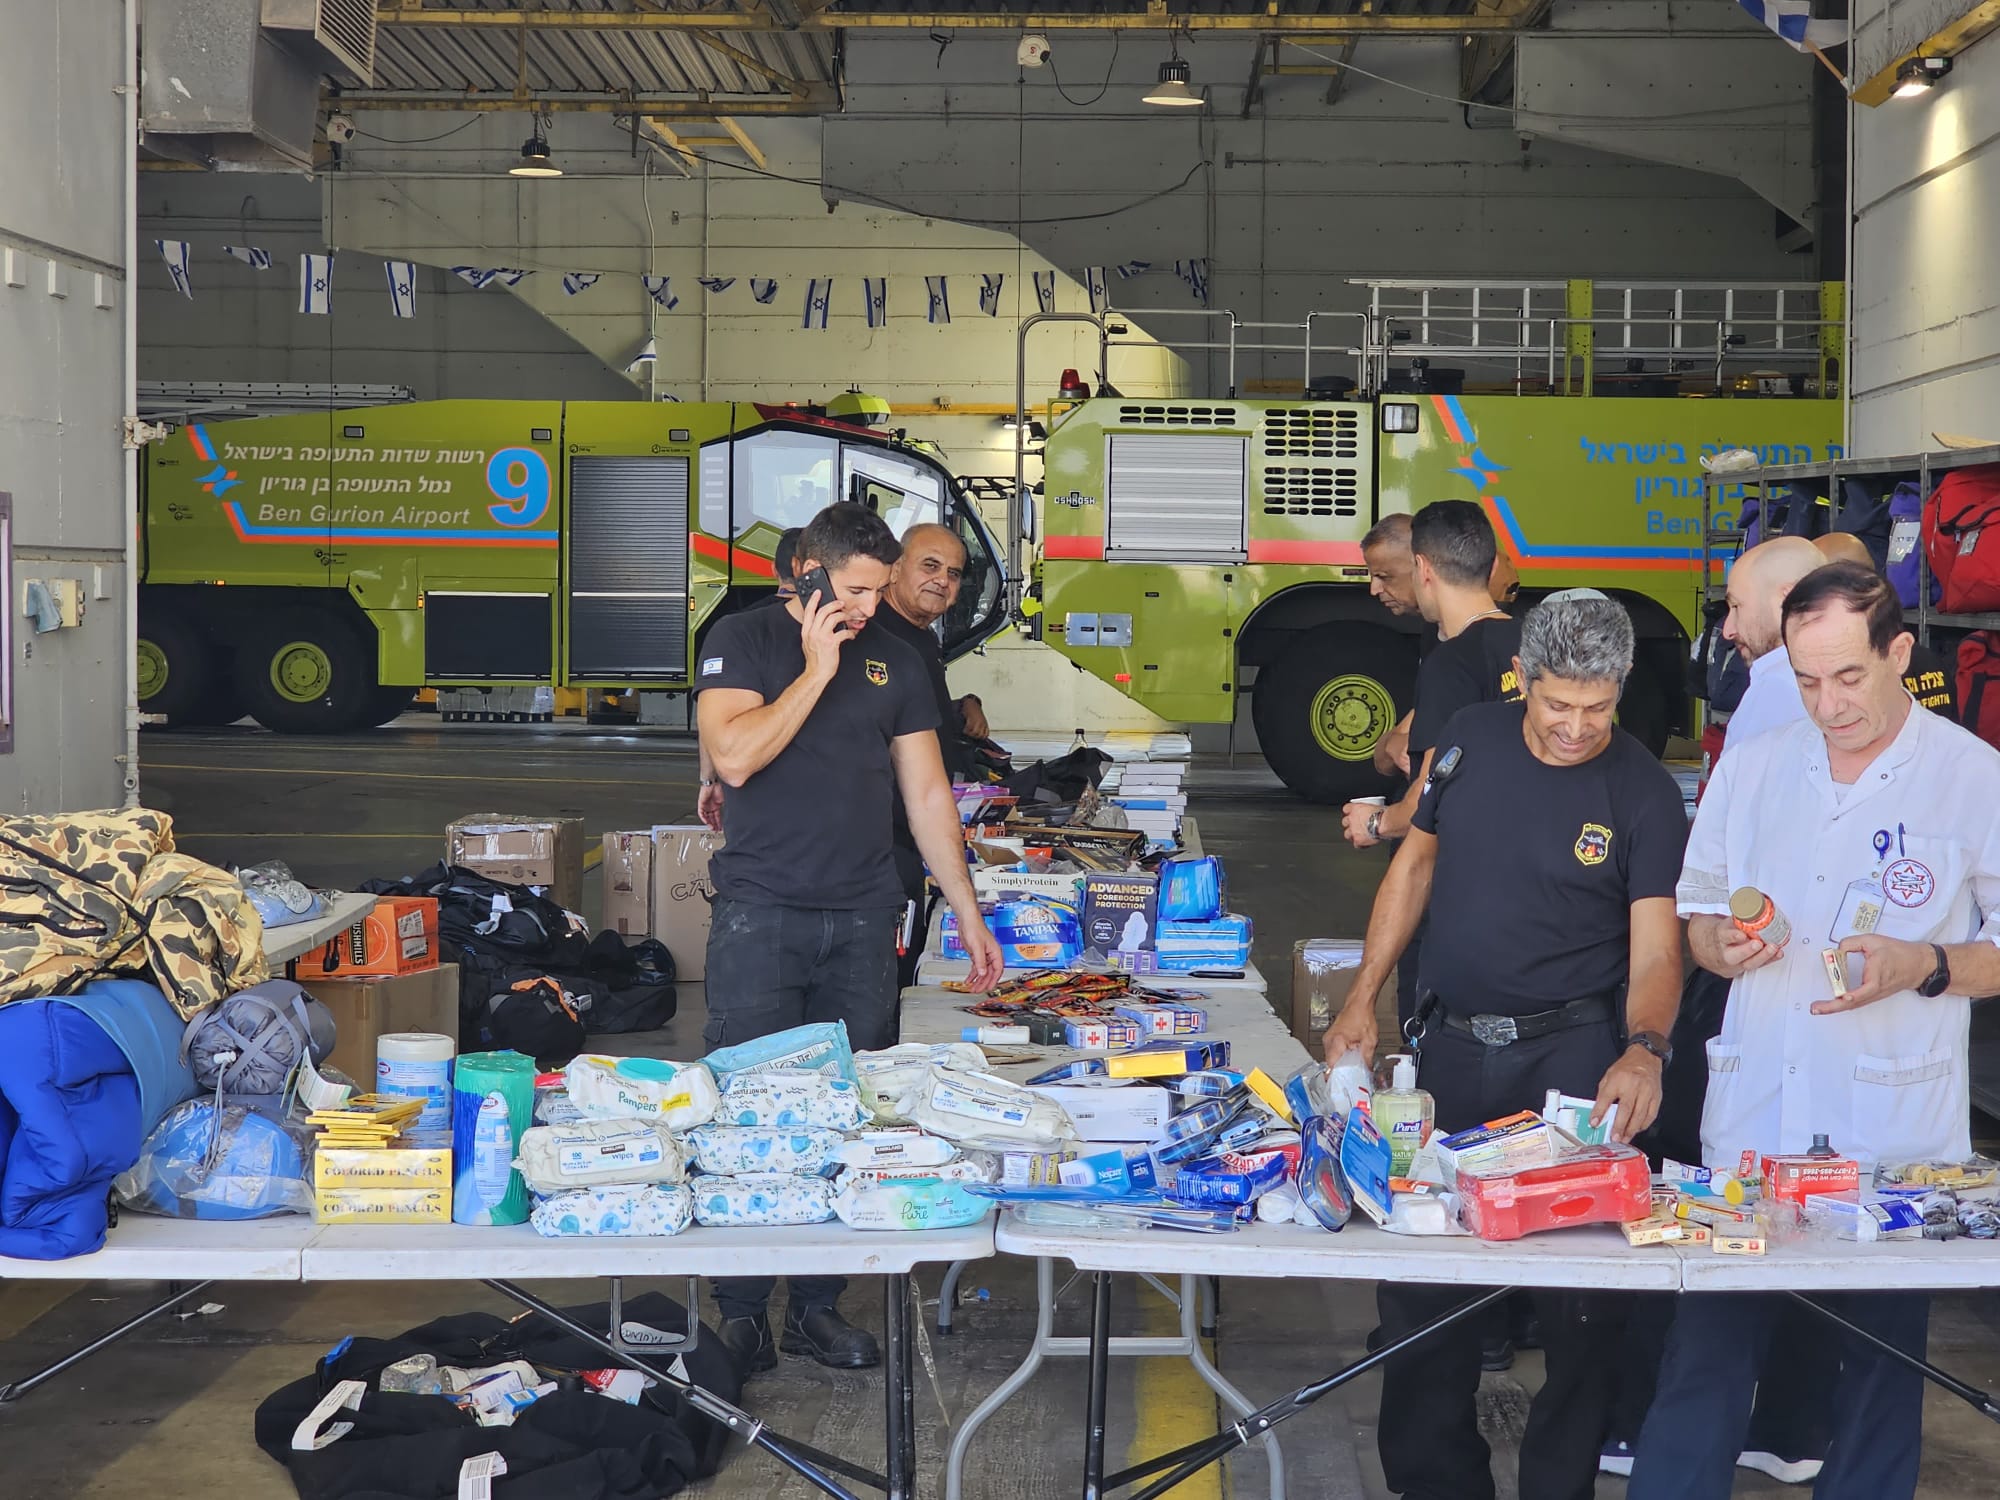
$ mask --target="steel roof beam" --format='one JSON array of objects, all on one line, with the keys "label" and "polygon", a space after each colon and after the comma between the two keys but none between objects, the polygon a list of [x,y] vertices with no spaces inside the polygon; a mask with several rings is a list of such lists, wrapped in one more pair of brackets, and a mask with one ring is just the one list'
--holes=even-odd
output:
[{"label": "steel roof beam", "polygon": [[1235,32],[1333,39],[1354,36],[1473,36],[1516,31],[1520,25],[1511,15],[1497,12],[1457,16],[1414,14],[1293,15],[1289,14],[1170,12],[1161,0],[1145,11],[1028,13],[982,12],[971,13],[801,12],[796,28],[781,23],[769,12],[570,11],[566,10],[465,10],[385,5],[378,10],[378,21],[385,28],[439,27],[572,30],[785,32],[790,31],[1082,31]]}]

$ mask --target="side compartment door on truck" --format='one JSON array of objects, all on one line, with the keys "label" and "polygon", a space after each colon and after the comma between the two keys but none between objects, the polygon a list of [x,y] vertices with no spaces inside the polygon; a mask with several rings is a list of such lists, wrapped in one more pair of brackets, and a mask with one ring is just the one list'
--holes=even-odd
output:
[{"label": "side compartment door on truck", "polygon": [[611,679],[685,680],[689,618],[689,458],[684,455],[580,455],[571,457],[567,530],[568,580],[567,680],[574,683]]}]

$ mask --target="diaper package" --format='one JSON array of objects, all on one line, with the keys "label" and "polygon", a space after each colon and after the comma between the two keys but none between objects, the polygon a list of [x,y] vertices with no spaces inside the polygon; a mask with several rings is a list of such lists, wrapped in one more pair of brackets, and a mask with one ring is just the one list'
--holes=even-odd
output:
[{"label": "diaper package", "polygon": [[856,1230],[913,1230],[957,1228],[979,1222],[994,1207],[993,1201],[970,1195],[962,1184],[934,1177],[876,1182],[845,1179],[833,1199],[833,1209],[844,1224]]},{"label": "diaper package", "polygon": [[925,1044],[906,1043],[885,1049],[856,1053],[855,1064],[864,1106],[879,1124],[905,1124],[896,1111],[896,1102],[928,1077],[929,1066],[977,1072],[987,1067],[983,1051],[976,1044],[963,1042]]},{"label": "diaper package", "polygon": [[695,1222],[707,1227],[788,1226],[818,1223],[834,1218],[832,1185],[824,1179],[780,1173],[762,1173],[736,1176],[712,1176],[699,1179],[693,1189]]},{"label": "diaper package", "polygon": [[683,1063],[647,1058],[624,1058],[585,1054],[573,1059],[564,1071],[566,1090],[570,1104],[585,1118],[608,1119],[639,1117],[656,1120],[671,1131],[683,1131],[708,1122],[714,1115],[718,1094],[715,1076],[701,1063]]},{"label": "diaper package", "polygon": [[974,1145],[1000,1151],[1051,1150],[1075,1138],[1076,1130],[1065,1108],[1042,1094],[988,1074],[973,1074],[931,1067],[927,1075],[899,1104],[901,1114],[931,1133],[963,1145]]},{"label": "diaper package", "polygon": [[854,1057],[844,1021],[800,1026],[714,1051],[704,1061],[716,1078],[726,1083],[734,1074],[775,1069],[824,1073],[853,1082],[856,1076]]},{"label": "diaper package", "polygon": [[723,1087],[714,1123],[744,1128],[853,1130],[862,1126],[864,1115],[858,1086],[851,1078],[795,1069],[777,1069],[733,1074]]},{"label": "diaper package", "polygon": [[516,1165],[530,1189],[540,1195],[599,1184],[635,1185],[682,1182],[687,1172],[683,1143],[659,1121],[630,1117],[612,1120],[584,1120],[572,1125],[530,1127],[522,1136]]},{"label": "diaper package", "polygon": [[799,1128],[748,1127],[711,1125],[692,1131],[687,1138],[697,1166],[704,1174],[733,1175],[768,1173],[792,1173],[816,1176],[831,1171],[843,1138],[838,1130]]},{"label": "diaper package", "polygon": [[686,1186],[613,1186],[568,1191],[539,1199],[531,1211],[530,1220],[537,1232],[546,1237],[599,1236],[668,1236],[680,1233],[690,1224],[693,1213],[692,1195]]}]

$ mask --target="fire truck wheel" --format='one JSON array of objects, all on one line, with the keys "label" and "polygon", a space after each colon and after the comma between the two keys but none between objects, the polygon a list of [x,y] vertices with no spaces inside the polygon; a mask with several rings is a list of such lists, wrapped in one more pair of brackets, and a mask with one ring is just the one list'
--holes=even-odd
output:
[{"label": "fire truck wheel", "polygon": [[1411,706],[1416,664],[1414,641],[1377,627],[1337,622],[1299,633],[1274,662],[1260,670],[1253,696],[1253,719],[1266,760],[1289,788],[1308,800],[1331,804],[1388,791],[1389,783],[1372,765],[1373,748]]},{"label": "fire truck wheel", "polygon": [[410,707],[419,689],[412,686],[385,685],[376,687],[364,722],[374,727],[390,724]]},{"label": "fire truck wheel", "polygon": [[138,696],[141,713],[163,715],[173,727],[228,724],[243,715],[242,704],[229,673],[227,659],[195,626],[176,612],[156,608],[148,609],[138,632]]},{"label": "fire truck wheel", "polygon": [[310,607],[276,611],[259,619],[255,638],[245,643],[238,656],[236,676],[253,718],[278,733],[315,734],[339,733],[375,724],[370,715],[377,691],[372,658],[358,632],[330,612]]}]

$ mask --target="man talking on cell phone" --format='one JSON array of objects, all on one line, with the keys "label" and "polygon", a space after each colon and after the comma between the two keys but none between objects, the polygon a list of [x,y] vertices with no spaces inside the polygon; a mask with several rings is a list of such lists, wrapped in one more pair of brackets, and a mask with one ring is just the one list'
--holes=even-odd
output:
[{"label": "man talking on cell phone", "polygon": [[[1002,976],[1001,952],[983,924],[968,872],[955,801],[941,758],[930,678],[912,648],[870,625],[901,549],[884,522],[864,506],[843,502],[824,509],[804,528],[797,545],[798,597],[717,621],[700,650],[695,684],[702,751],[728,790],[721,812],[726,843],[713,858],[714,903],[707,957],[705,1041],[711,1050],[814,1022],[843,1021],[856,1051],[890,1046],[896,1031],[898,933],[905,900],[891,849],[892,802],[900,796],[914,840],[958,919],[971,964],[970,987],[984,992]],[[838,1369],[879,1364],[877,1341],[836,1311],[842,1278],[792,1277],[781,1347]],[[733,1278],[715,1282],[723,1339],[746,1376],[777,1364],[766,1309],[773,1278]]]}]

